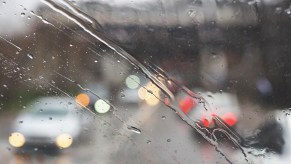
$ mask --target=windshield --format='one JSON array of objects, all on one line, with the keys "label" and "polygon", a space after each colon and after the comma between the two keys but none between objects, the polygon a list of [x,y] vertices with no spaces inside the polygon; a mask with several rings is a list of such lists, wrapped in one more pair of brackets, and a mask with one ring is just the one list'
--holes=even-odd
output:
[{"label": "windshield", "polygon": [[[289,163],[288,155],[291,151],[288,139],[291,131],[289,124],[290,106],[289,96],[291,92],[290,83],[290,40],[288,36],[290,32],[291,14],[290,2],[286,0],[271,1],[267,0],[154,0],[131,1],[119,0],[110,1],[100,0],[80,0],[76,1],[60,0],[2,0],[0,6],[0,109],[0,150],[5,155],[0,155],[0,163],[15,161],[29,162],[40,159],[46,162],[66,160],[70,163],[118,163]],[[40,119],[41,123],[29,120],[35,127],[33,132],[26,124],[28,120],[20,120],[22,113],[34,108],[33,115],[48,117],[48,119]],[[74,112],[78,118],[64,122],[60,118],[57,123],[50,122],[54,117],[65,116],[69,112]],[[1,125],[12,125],[2,128]],[[48,155],[54,154],[55,159]],[[27,161],[26,156],[32,157]]]}]

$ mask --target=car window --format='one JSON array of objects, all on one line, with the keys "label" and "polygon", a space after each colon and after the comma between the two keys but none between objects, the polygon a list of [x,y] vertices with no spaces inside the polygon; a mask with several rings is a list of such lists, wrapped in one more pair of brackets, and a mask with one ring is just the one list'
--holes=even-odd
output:
[{"label": "car window", "polygon": [[[0,7],[0,148],[0,163],[164,163],[290,163],[290,105],[289,96],[291,92],[290,83],[290,41],[291,9],[289,0],[144,0],[136,1],[114,0],[110,1],[102,0],[1,0]],[[33,118],[27,117],[28,113],[33,114]]]}]

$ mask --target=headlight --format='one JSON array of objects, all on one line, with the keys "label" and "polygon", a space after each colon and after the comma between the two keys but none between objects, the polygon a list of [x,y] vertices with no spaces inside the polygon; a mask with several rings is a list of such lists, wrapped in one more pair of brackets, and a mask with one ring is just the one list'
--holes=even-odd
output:
[{"label": "headlight", "polygon": [[158,104],[160,100],[159,101],[160,95],[160,89],[154,84],[150,82],[144,87],[139,88],[138,93],[138,95],[141,100],[145,100],[145,102],[149,105],[153,106]]},{"label": "headlight", "polygon": [[9,143],[14,147],[18,147],[16,148],[21,147],[25,144],[25,138],[23,134],[16,132],[12,133],[9,137]]},{"label": "headlight", "polygon": [[56,139],[56,145],[60,148],[67,148],[71,146],[73,142],[73,139],[71,135],[67,134],[63,134],[59,135]]},{"label": "headlight", "polygon": [[131,75],[127,77],[125,81],[126,86],[131,89],[134,89],[138,88],[139,84],[140,86],[140,81],[139,77],[138,77],[135,75]]},{"label": "headlight", "polygon": [[100,99],[96,101],[94,105],[94,107],[96,111],[96,112],[101,113],[107,113],[110,109],[110,105],[108,103],[101,99]]}]

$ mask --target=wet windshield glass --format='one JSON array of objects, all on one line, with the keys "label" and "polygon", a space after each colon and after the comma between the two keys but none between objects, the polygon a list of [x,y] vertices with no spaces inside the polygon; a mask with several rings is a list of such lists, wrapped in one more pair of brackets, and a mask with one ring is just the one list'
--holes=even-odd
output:
[{"label": "wet windshield glass", "polygon": [[[289,96],[291,92],[290,83],[290,41],[291,9],[289,0],[150,0],[134,1],[116,0],[112,1],[100,0],[80,0],[76,1],[60,0],[2,0],[0,6],[0,114],[0,152],[0,163],[26,162],[30,163],[34,161],[57,162],[64,160],[70,163],[257,163],[288,163],[290,150],[289,139],[290,105]],[[37,109],[33,112],[36,117],[44,116],[48,119],[29,119],[22,114],[35,108],[32,104],[37,104]],[[74,112],[74,116],[55,121],[54,117],[67,115]]]}]

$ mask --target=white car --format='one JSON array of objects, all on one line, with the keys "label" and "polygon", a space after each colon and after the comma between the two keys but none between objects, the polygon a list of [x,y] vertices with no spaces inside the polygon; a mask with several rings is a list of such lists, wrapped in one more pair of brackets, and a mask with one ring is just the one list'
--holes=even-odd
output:
[{"label": "white car", "polygon": [[47,97],[35,100],[32,105],[28,107],[30,109],[25,109],[16,119],[12,127],[11,134],[8,139],[10,145],[16,149],[16,151],[25,153],[29,151],[55,150],[64,149],[69,147],[80,137],[81,129],[82,125],[85,123],[81,121],[81,117],[85,116],[81,110],[76,103],[74,99],[58,97]]}]

